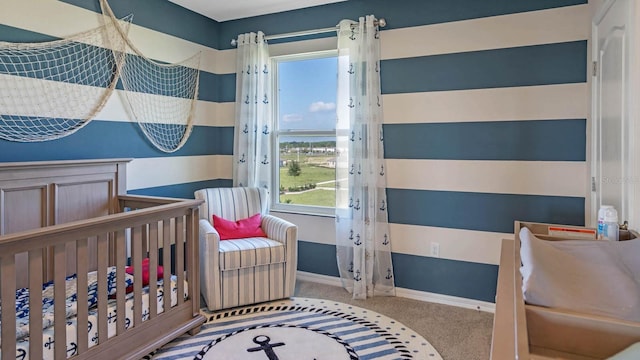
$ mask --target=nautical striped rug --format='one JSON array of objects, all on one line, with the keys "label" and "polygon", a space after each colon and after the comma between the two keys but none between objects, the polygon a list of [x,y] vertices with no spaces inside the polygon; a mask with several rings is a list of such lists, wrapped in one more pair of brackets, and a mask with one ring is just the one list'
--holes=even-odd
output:
[{"label": "nautical striped rug", "polygon": [[292,298],[284,300],[226,311],[212,313],[202,310],[207,320],[198,334],[194,336],[185,335],[164,346],[153,355],[152,359],[255,360],[295,360],[410,359],[443,359],[428,341],[399,322],[375,312],[351,305],[327,300],[303,298]]}]

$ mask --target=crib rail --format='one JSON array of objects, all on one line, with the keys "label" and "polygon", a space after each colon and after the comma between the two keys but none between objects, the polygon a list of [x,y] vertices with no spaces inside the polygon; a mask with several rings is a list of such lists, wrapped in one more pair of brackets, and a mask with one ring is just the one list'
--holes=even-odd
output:
[{"label": "crib rail", "polygon": [[[26,257],[28,266],[29,310],[29,358],[44,358],[43,346],[48,345],[56,359],[71,357],[80,359],[118,356],[118,343],[148,339],[148,346],[162,345],[157,335],[146,338],[143,333],[155,319],[157,323],[178,324],[196,316],[199,312],[198,229],[198,207],[202,201],[123,195],[118,197],[121,213],[0,236],[0,258],[1,354],[16,354],[18,359],[22,354],[16,352],[16,273],[24,270],[16,267],[16,256]],[[107,271],[110,266],[116,266],[115,314],[125,314],[126,292],[124,268],[128,265],[133,266],[133,320],[128,324],[124,316],[108,317]],[[77,323],[74,342],[71,347],[67,346],[65,277],[69,274],[77,274]],[[42,283],[53,280],[54,286],[54,339],[48,343],[43,337]],[[89,314],[87,283],[90,271],[97,272],[97,336],[91,340],[87,327]],[[148,309],[143,309],[143,281],[142,266],[143,258],[149,258],[149,279],[157,279],[157,265],[165,267],[161,290],[155,281],[148,281]],[[177,277],[177,303],[171,309],[171,274]],[[160,313],[155,297],[160,289],[164,295],[163,309]],[[104,352],[104,344],[114,345],[112,354]],[[115,320],[115,333],[107,336],[109,327]],[[140,342],[140,355],[150,349]],[[188,296],[185,300],[185,282],[189,284]],[[100,346],[89,347],[93,340]]]}]

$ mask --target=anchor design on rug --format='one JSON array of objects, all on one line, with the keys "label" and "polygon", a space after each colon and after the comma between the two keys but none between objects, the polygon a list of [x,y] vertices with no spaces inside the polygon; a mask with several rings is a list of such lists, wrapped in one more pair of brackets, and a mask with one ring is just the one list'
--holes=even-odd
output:
[{"label": "anchor design on rug", "polygon": [[247,349],[248,352],[264,351],[267,356],[269,360],[279,360],[279,358],[276,354],[273,348],[286,345],[282,342],[270,344],[271,338],[265,335],[259,335],[253,338],[253,342],[261,346]]}]

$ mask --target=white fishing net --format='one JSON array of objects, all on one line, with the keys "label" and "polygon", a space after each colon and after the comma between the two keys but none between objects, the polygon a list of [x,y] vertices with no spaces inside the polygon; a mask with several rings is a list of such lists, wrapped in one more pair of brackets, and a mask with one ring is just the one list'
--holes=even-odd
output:
[{"label": "white fishing net", "polygon": [[30,142],[51,140],[72,134],[84,126],[100,112],[116,87],[117,81],[121,78],[128,110],[152,144],[163,152],[175,152],[185,144],[192,130],[198,91],[200,53],[179,63],[168,64],[157,62],[144,55],[129,39],[128,33],[132,15],[117,21],[106,0],[100,0],[104,23],[101,27],[59,40],[39,43],[18,43],[0,42],[0,138],[11,141]]},{"label": "white fishing net", "polygon": [[0,138],[11,141],[28,142],[36,142],[56,139],[73,133],[87,124],[104,106],[116,85],[118,77],[118,69],[122,66],[125,42],[120,34],[128,32],[129,17],[120,21],[106,21],[103,26],[59,40],[39,43],[18,43],[0,42]]},{"label": "white fishing net", "polygon": [[[127,37],[123,35],[127,44],[127,48],[132,53],[127,55],[120,74],[130,112],[137,122],[145,135],[159,150],[166,152],[174,152],[181,148],[187,140],[192,130],[198,91],[200,54],[199,53],[179,63],[167,64],[157,62],[145,56]],[[102,13],[114,19],[116,19],[106,0],[101,0]]]}]

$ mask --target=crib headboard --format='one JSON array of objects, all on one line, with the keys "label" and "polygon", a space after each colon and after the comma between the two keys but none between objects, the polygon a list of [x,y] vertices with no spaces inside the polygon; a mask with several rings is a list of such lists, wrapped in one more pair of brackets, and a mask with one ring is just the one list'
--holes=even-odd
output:
[{"label": "crib headboard", "polygon": [[[0,163],[0,236],[12,233],[74,221],[87,219],[119,212],[118,195],[126,194],[126,164],[132,159],[99,159],[92,160],[55,161],[37,162]],[[26,267],[27,254],[19,254],[16,258],[17,268]],[[43,254],[45,274],[45,279],[49,278],[47,259],[51,256]],[[26,275],[18,271],[17,284],[24,284],[27,280]],[[69,263],[68,270],[74,267],[75,263]],[[90,242],[89,247],[91,252],[94,244]],[[74,262],[76,258],[70,257],[68,261]],[[76,249],[68,249],[71,253]],[[96,265],[90,263],[90,268]]]},{"label": "crib headboard", "polygon": [[0,235],[78,220],[116,213],[118,208],[117,195],[126,193],[126,164],[132,159],[100,159],[94,160],[54,161],[38,162],[0,163]]}]

